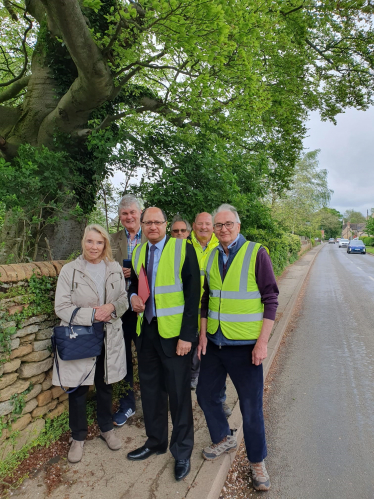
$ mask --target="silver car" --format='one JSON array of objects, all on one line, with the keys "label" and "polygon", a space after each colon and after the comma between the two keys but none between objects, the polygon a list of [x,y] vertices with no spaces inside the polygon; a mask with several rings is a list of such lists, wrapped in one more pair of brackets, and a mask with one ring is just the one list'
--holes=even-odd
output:
[{"label": "silver car", "polygon": [[339,244],[339,248],[344,247],[348,247],[349,241],[348,239],[340,239]]}]

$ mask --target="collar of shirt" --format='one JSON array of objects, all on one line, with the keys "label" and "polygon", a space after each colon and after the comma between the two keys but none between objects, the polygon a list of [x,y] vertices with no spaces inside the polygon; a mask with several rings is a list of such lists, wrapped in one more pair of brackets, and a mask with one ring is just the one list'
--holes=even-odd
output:
[{"label": "collar of shirt", "polygon": [[[218,249],[221,253],[223,258],[223,263],[226,264],[228,260],[229,256],[227,255],[226,254],[221,244],[219,244]],[[239,233],[235,240],[228,246],[228,250],[229,250],[234,247],[235,247],[240,237],[240,233]],[[230,254],[230,251],[229,252]]]},{"label": "collar of shirt", "polygon": [[[163,248],[165,244],[166,238],[166,234],[163,239],[157,243],[155,244],[156,248],[162,252]],[[149,240],[148,243],[148,248],[150,249],[153,244]],[[148,254],[149,256],[149,253]]]},{"label": "collar of shirt", "polygon": [[[138,232],[137,233],[134,238],[134,240],[137,239],[141,238],[141,227],[140,227]],[[131,240],[131,238],[130,234],[126,228],[125,229],[124,227],[127,238]]]}]

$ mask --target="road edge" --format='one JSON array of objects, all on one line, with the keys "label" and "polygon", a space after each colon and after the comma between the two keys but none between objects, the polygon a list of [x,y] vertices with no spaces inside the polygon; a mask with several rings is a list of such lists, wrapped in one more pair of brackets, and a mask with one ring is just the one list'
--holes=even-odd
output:
[{"label": "road edge", "polygon": [[[223,487],[230,469],[236,457],[236,452],[224,455],[223,458],[217,461],[204,461],[199,469],[191,486],[184,499],[219,499]],[[300,281],[292,295],[274,332],[270,339],[268,347],[268,356],[263,364],[265,381],[281,342],[292,316],[298,298],[302,287],[307,278],[317,256],[324,244],[321,244],[309,264],[308,269]],[[243,430],[242,419],[238,400],[229,419],[230,428],[237,428],[237,435],[238,449],[243,438]],[[309,253],[310,250],[303,254],[301,258]]]}]

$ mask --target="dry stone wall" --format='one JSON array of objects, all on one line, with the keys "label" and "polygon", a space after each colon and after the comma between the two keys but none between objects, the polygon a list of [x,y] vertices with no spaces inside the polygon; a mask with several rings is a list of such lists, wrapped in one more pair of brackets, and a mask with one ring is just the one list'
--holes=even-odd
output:
[{"label": "dry stone wall", "polygon": [[0,266],[0,432],[0,460],[4,459],[14,450],[18,450],[39,436],[45,425],[46,418],[53,418],[61,414],[68,408],[68,395],[59,387],[53,387],[51,378],[53,361],[50,344],[53,327],[59,322],[53,311],[54,288],[57,277],[64,263],[63,261],[54,261]]}]

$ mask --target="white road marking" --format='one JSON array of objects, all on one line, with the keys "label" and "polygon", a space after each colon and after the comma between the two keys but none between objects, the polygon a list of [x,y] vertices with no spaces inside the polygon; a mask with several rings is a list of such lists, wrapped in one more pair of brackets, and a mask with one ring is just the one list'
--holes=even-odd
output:
[{"label": "white road marking", "polygon": [[361,270],[363,270],[361,268],[357,266],[358,269]]},{"label": "white road marking", "polygon": [[368,277],[374,281],[374,278],[370,276]]}]

